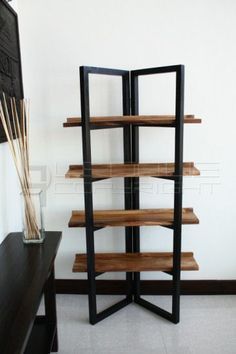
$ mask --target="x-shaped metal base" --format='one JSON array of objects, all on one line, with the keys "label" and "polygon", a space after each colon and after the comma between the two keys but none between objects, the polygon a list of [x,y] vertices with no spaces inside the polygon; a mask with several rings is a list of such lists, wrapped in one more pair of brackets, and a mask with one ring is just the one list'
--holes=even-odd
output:
[{"label": "x-shaped metal base", "polygon": [[90,323],[94,325],[95,324],[99,322],[128,305],[133,302],[158,315],[162,317],[175,324],[179,323],[179,317],[178,319],[175,315],[144,299],[139,296],[134,296],[133,300],[133,296],[130,295],[126,297],[126,298],[111,306],[99,313],[92,316],[92,319],[90,315]]}]

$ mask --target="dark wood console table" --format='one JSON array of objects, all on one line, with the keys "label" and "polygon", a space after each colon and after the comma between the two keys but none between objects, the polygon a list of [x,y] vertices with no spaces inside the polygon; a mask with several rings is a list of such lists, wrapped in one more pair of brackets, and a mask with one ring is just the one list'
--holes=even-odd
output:
[{"label": "dark wood console table", "polygon": [[[61,239],[61,232],[46,232],[46,237],[44,243],[40,245],[25,245],[22,240],[22,233],[10,233],[4,240],[0,246],[0,354],[41,354],[58,351],[57,326],[56,305],[54,283],[54,262]],[[36,316],[43,293],[45,302],[45,316]]]}]

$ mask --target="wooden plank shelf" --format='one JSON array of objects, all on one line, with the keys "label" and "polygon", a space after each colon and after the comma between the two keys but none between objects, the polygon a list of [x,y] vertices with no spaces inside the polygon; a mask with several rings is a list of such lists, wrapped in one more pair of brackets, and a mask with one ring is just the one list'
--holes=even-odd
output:
[{"label": "wooden plank shelf", "polygon": [[[129,116],[106,116],[90,117],[90,122],[91,128],[106,128],[104,127],[110,128],[121,127],[130,124],[140,126],[164,126],[175,127],[175,115],[131,115]],[[76,127],[81,126],[81,117],[71,117],[66,119],[68,120],[62,125],[65,127]],[[193,115],[184,115],[184,123],[191,124],[201,123],[201,119],[197,118]]]},{"label": "wooden plank shelf", "polygon": [[[173,253],[162,252],[160,253],[99,253],[95,254],[95,272],[129,272],[152,271],[156,271],[173,272]],[[195,271],[199,270],[198,265],[195,260],[192,252],[182,252],[181,255],[181,271]],[[87,272],[87,254],[76,254],[74,263],[73,268],[73,272]]]},{"label": "wooden plank shelf", "polygon": [[[126,164],[96,164],[92,166],[92,174],[93,178],[104,179],[108,178],[121,177],[146,177],[144,176],[168,178],[174,177],[175,163],[141,163],[137,164],[133,163],[128,163]],[[70,165],[68,171],[65,176],[67,178],[84,178],[83,165]],[[193,162],[185,162],[183,165],[183,176],[195,176],[200,175],[200,171],[195,167]]]},{"label": "wooden plank shelf", "polygon": [[[156,225],[169,227],[173,227],[174,213],[174,209],[140,209],[138,210],[100,210],[94,211],[94,227],[100,228],[107,227],[134,226],[152,226]],[[69,222],[68,227],[85,227],[85,215],[84,211],[72,211],[72,215]],[[192,208],[182,208],[182,224],[198,224],[199,222],[198,218],[194,213]]]}]

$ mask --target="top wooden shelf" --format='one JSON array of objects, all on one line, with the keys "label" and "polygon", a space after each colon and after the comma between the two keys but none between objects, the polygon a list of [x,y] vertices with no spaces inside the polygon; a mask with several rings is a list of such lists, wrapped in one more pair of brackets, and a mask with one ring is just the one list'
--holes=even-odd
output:
[{"label": "top wooden shelf", "polygon": [[[107,128],[122,127],[130,124],[138,126],[152,126],[175,127],[175,115],[131,115],[129,116],[106,116],[90,117],[90,125],[92,129]],[[65,127],[77,127],[82,125],[80,117],[71,117],[66,119],[68,120],[62,125]],[[201,119],[197,118],[193,115],[184,115],[184,123],[191,124],[201,123]]]}]

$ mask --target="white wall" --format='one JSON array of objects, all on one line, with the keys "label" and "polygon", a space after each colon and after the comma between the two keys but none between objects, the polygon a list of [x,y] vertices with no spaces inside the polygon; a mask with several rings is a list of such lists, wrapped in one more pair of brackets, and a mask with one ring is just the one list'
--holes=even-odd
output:
[{"label": "white wall", "polygon": [[[235,277],[236,261],[235,255],[236,235],[234,204],[236,194],[234,186],[236,171],[234,160],[234,134],[236,109],[235,90],[235,66],[236,52],[234,40],[236,33],[236,3],[232,0],[202,0],[196,1],[178,0],[128,0],[124,1],[106,0],[39,0],[18,0],[20,23],[25,95],[31,99],[31,145],[33,166],[47,166],[47,180],[41,183],[47,187],[46,214],[46,225],[48,230],[63,230],[63,238],[56,264],[56,274],[58,278],[78,278],[83,276],[71,272],[75,252],[85,252],[85,234],[83,229],[67,229],[67,223],[72,209],[83,209],[82,181],[67,181],[63,176],[69,163],[81,163],[81,128],[63,129],[62,124],[66,117],[80,114],[78,69],[80,65],[87,65],[131,69],[183,63],[186,67],[186,97],[185,112],[195,114],[203,119],[202,125],[185,127],[185,161],[196,161],[202,172],[202,178],[185,178],[184,191],[184,206],[193,206],[200,219],[200,226],[183,226],[183,250],[193,250],[200,266],[200,271],[182,274],[184,279],[229,279]],[[174,80],[172,76],[141,79],[141,94],[140,113],[173,113]],[[91,81],[92,114],[121,114],[120,79],[95,77]],[[173,131],[168,129],[141,128],[141,161],[171,161],[173,157]],[[92,132],[94,162],[122,162],[122,132],[118,129]],[[141,190],[142,207],[172,207],[172,182],[150,179],[142,179]],[[97,208],[123,208],[122,179],[101,181],[95,184],[94,203]],[[170,230],[154,227],[141,228],[143,250],[170,250],[173,235]],[[124,250],[124,229],[102,229],[96,233],[96,248],[100,251]],[[1,199],[1,204],[8,198],[14,206],[17,193],[12,190],[10,197],[6,191]],[[4,165],[5,154],[0,161],[1,170],[8,171],[8,162]],[[157,273],[142,275],[146,278],[166,277]],[[5,176],[1,176],[4,184],[8,183]],[[11,228],[17,227],[17,222],[13,222]],[[40,176],[35,172],[35,182]]]}]

